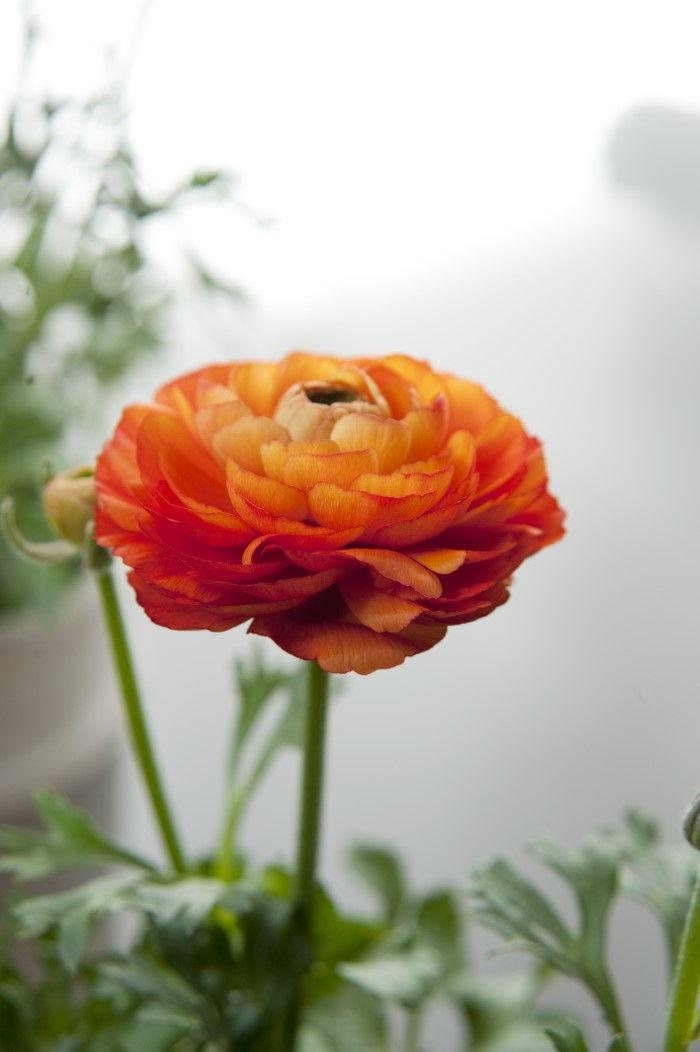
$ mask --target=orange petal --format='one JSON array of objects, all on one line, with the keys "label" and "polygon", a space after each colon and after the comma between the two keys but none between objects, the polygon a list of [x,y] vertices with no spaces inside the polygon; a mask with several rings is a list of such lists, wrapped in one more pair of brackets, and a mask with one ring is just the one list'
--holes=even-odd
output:
[{"label": "orange petal", "polygon": [[364,413],[353,413],[342,417],[338,420],[331,431],[330,438],[337,443],[342,451],[372,450],[376,452],[379,472],[391,472],[406,461],[411,439],[411,431],[401,422],[390,419],[382,420]]},{"label": "orange petal", "polygon": [[368,374],[377,385],[388,404],[391,417],[400,420],[410,411],[419,407],[419,400],[414,388],[402,377],[386,365],[384,361],[369,365],[367,369]]},{"label": "orange petal", "polygon": [[449,375],[443,375],[442,380],[450,408],[450,428],[455,431],[463,430],[476,435],[487,423],[498,409],[497,403],[486,392],[481,386],[470,381],[461,380]]},{"label": "orange petal", "polygon": [[237,364],[231,371],[231,382],[235,387],[235,391],[243,402],[258,416],[272,416],[277,398],[276,392],[280,365],[255,362]]},{"label": "orange petal", "polygon": [[377,495],[393,497],[433,494],[435,504],[443,497],[449,487],[454,471],[452,466],[430,474],[419,473],[409,474],[398,472],[386,475],[372,474],[360,475],[352,483],[351,489]]},{"label": "orange petal", "polygon": [[332,483],[319,483],[311,489],[308,495],[310,513],[319,524],[334,529],[343,529],[364,524],[364,536],[370,540],[377,531],[387,524],[401,520],[416,519],[425,513],[436,501],[433,493],[409,495],[397,498],[371,494],[353,490],[346,490]]},{"label": "orange petal", "polygon": [[352,452],[306,453],[296,453],[289,456],[283,470],[283,480],[289,485],[295,486],[308,492],[313,486],[320,482],[332,482],[341,487],[347,487],[363,472],[372,471],[377,465],[377,457],[373,449],[364,449]]},{"label": "orange petal", "polygon": [[412,558],[430,570],[441,575],[448,575],[454,572],[464,564],[467,555],[464,551],[453,549],[428,548],[424,549],[411,549],[410,554]]},{"label": "orange petal", "polygon": [[355,548],[345,550],[342,554],[349,558],[372,568],[387,579],[412,588],[418,595],[435,598],[442,594],[442,586],[438,576],[406,554],[399,552],[373,548]]},{"label": "orange petal", "polygon": [[[212,449],[215,435],[224,428],[234,424],[244,416],[250,416],[250,410],[240,401],[234,398],[205,406],[197,411],[194,418],[195,428],[201,439],[208,448]],[[222,462],[226,459],[221,457]]]},{"label": "orange petal", "polygon": [[416,360],[407,356],[399,355],[393,355],[383,359],[381,363],[391,369],[416,391],[420,405],[431,405],[445,392],[443,375],[434,372],[427,362]]},{"label": "orange petal", "polygon": [[234,496],[242,496],[247,501],[273,515],[301,522],[307,518],[308,508],[306,496],[300,490],[244,469],[234,460],[228,460],[227,465],[227,478],[229,494],[233,502]]},{"label": "orange petal", "polygon": [[454,482],[458,483],[472,473],[476,464],[476,446],[473,436],[465,431],[461,430],[452,434],[447,443],[455,470]]},{"label": "orange petal", "polygon": [[273,441],[289,441],[288,433],[276,422],[266,417],[247,416],[219,431],[213,439],[213,448],[217,456],[234,460],[243,468],[261,475],[264,473],[261,455],[261,445]]},{"label": "orange petal", "polygon": [[444,636],[446,630],[442,627],[424,626],[410,626],[404,634],[378,633],[362,625],[335,621],[318,623],[297,620],[290,613],[255,617],[249,628],[249,632],[271,638],[285,651],[305,660],[316,660],[320,667],[329,672],[342,673],[353,671],[364,675],[401,664],[406,658],[432,646]]},{"label": "orange petal", "polygon": [[447,432],[448,414],[447,403],[444,396],[440,395],[432,407],[423,406],[408,412],[401,422],[411,429],[411,443],[408,455],[409,460],[425,459],[437,453],[443,447]]},{"label": "orange petal", "polygon": [[339,584],[340,591],[349,609],[361,623],[378,632],[397,632],[402,630],[423,612],[421,607],[412,601],[395,597],[386,592],[377,591],[367,573],[356,573],[346,577]]},{"label": "orange petal", "polygon": [[275,441],[263,444],[260,451],[262,464],[264,472],[267,476],[281,482],[284,481],[284,469],[289,455],[304,454],[316,455],[340,452],[336,443],[329,440],[315,440],[308,442],[299,442],[291,441],[287,442]]}]

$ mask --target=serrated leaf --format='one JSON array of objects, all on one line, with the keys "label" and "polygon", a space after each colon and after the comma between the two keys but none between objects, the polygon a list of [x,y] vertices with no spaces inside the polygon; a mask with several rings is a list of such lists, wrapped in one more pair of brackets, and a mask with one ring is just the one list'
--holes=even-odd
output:
[{"label": "serrated leaf", "polygon": [[85,951],[91,929],[99,920],[125,909],[129,891],[143,877],[133,874],[110,874],[89,881],[75,888],[58,893],[40,896],[20,902],[15,909],[19,937],[31,939],[43,935],[55,928],[58,934],[57,947],[60,960],[69,971],[74,972]]},{"label": "serrated leaf", "polygon": [[354,871],[379,898],[385,918],[390,923],[394,922],[400,907],[405,897],[405,883],[401,865],[397,857],[385,849],[371,845],[357,844],[349,851],[349,864]]},{"label": "serrated leaf", "polygon": [[392,953],[356,963],[343,963],[338,966],[338,973],[345,979],[381,999],[395,1000],[407,1005],[415,1004],[427,995],[435,981],[440,977],[441,965],[439,957],[427,948],[420,947],[403,953]]},{"label": "serrated leaf", "polygon": [[478,871],[475,876],[475,889],[478,896],[491,903],[498,902],[506,908],[515,925],[515,918],[520,917],[519,932],[524,935],[532,933],[534,924],[551,935],[562,946],[568,946],[572,941],[572,934],[557,912],[531,882],[520,876],[511,865],[504,860],[497,860],[488,866]]},{"label": "serrated leaf", "polygon": [[212,878],[196,877],[190,877],[166,883],[143,882],[134,886],[127,897],[129,906],[134,909],[149,914],[157,923],[166,924],[176,923],[186,931],[191,931],[206,921],[215,907],[225,898],[230,909],[233,900],[232,891],[237,891],[224,882]]},{"label": "serrated leaf", "polygon": [[10,872],[20,881],[35,880],[63,870],[98,864],[113,865],[117,863],[153,872],[153,867],[143,859],[113,843],[100,833],[85,814],[60,795],[50,791],[40,791],[35,797],[37,807],[46,827],[45,832],[9,826],[0,827],[0,870]]}]

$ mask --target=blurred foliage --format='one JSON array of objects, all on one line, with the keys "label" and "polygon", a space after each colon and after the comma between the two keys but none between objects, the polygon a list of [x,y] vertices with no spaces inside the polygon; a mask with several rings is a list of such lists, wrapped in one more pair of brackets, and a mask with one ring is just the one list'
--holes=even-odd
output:
[{"label": "blurred foliage", "polygon": [[[126,132],[126,116],[120,87],[110,87],[85,100],[38,98],[25,87],[11,105],[0,138],[0,497],[8,494],[16,498],[20,528],[28,536],[39,539],[48,536],[40,505],[40,473],[43,460],[60,458],[62,443],[97,413],[101,391],[160,345],[174,292],[208,296],[221,293],[236,300],[242,297],[240,290],[219,280],[185,248],[174,279],[150,257],[146,242],[147,225],[156,217],[172,221],[174,209],[199,198],[230,198],[232,179],[219,172],[197,172],[170,192],[156,196],[146,192]],[[50,607],[57,592],[75,572],[70,568],[38,569],[13,559],[0,538],[0,615],[24,608]],[[95,451],[91,448],[80,453],[88,460]],[[32,34],[25,64],[30,66]]]}]

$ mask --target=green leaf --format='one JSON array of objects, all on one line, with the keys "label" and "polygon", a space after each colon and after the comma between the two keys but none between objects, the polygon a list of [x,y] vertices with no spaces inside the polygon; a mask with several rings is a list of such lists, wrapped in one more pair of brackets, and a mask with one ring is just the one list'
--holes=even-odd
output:
[{"label": "green leaf", "polygon": [[334,1052],[389,1052],[387,1029],[383,1008],[374,996],[353,985],[345,984],[337,992],[315,1005],[309,1007],[305,1014],[307,1025],[302,1032],[301,1045],[302,1052],[311,1052],[315,1049]]},{"label": "green leaf", "polygon": [[208,920],[213,910],[219,905],[237,914],[250,906],[251,896],[242,889],[212,878],[200,877],[186,877],[168,882],[143,881],[132,886],[125,895],[125,907],[149,914],[156,923],[165,925],[176,924],[187,932],[191,932]]},{"label": "green leaf", "polygon": [[454,897],[449,891],[436,891],[425,897],[419,905],[417,942],[435,952],[440,958],[444,972],[452,971],[463,963],[462,940],[462,924]]},{"label": "green leaf", "polygon": [[46,827],[46,832],[7,826],[0,829],[0,871],[9,871],[20,881],[34,880],[62,870],[97,864],[111,865],[120,864],[152,872],[153,868],[149,863],[105,838],[96,828],[85,814],[60,795],[44,789],[35,795],[36,805]]},{"label": "green leaf", "polygon": [[[545,1028],[545,1033],[550,1039],[557,1052],[590,1052],[579,1028],[572,1021],[564,1021],[555,1027],[549,1027]],[[612,1052],[612,1045],[608,1051]]]},{"label": "green leaf", "polygon": [[573,941],[572,934],[554,909],[532,883],[520,876],[510,864],[503,860],[497,860],[475,874],[475,889],[478,896],[491,903],[499,902],[511,917],[515,934],[529,938],[537,927],[552,936],[560,946],[569,946]]},{"label": "green leaf", "polygon": [[356,963],[345,963],[338,966],[338,973],[345,979],[381,999],[395,1000],[407,1005],[413,1005],[422,999],[431,989],[441,972],[441,963],[438,956],[425,947],[419,947],[403,953],[389,953]]},{"label": "green leaf", "polygon": [[353,847],[349,854],[349,863],[352,869],[379,898],[384,916],[389,924],[394,922],[406,894],[404,877],[398,858],[386,850],[375,846],[360,844]]},{"label": "green leaf", "polygon": [[129,891],[143,877],[133,874],[109,874],[90,881],[64,892],[40,896],[19,903],[14,910],[20,938],[32,939],[45,934],[55,928],[58,934],[57,947],[59,958],[67,969],[73,973],[85,951],[91,928],[101,919],[125,909]]}]

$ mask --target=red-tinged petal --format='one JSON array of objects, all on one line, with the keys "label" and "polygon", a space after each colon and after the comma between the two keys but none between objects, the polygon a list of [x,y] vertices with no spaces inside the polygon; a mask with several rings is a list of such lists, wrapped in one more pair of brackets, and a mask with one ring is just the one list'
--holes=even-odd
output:
[{"label": "red-tinged petal", "polygon": [[[233,425],[243,417],[251,415],[250,409],[240,401],[235,399],[232,399],[205,406],[197,411],[194,418],[195,427],[198,434],[205,446],[216,455],[217,451],[214,446],[215,437],[223,428]],[[221,457],[221,463],[226,459]]]},{"label": "red-tinged petal", "polygon": [[405,521],[400,521],[390,525],[384,526],[377,530],[373,537],[375,543],[383,547],[400,549],[420,544],[437,537],[457,520],[461,510],[461,503],[446,507],[436,508],[425,513],[418,519]]},{"label": "red-tinged petal", "polygon": [[288,456],[283,472],[283,479],[288,485],[300,488],[307,492],[319,482],[332,482],[341,487],[347,488],[361,473],[377,469],[377,454],[371,449],[352,452],[307,453],[296,453]]},{"label": "red-tinged petal", "polygon": [[401,634],[377,633],[363,625],[340,622],[308,622],[296,620],[289,614],[254,617],[248,632],[272,638],[284,651],[305,660],[315,660],[325,671],[337,673],[355,672],[364,675],[401,664],[406,658],[432,646],[444,636],[445,629],[419,626],[412,626]]},{"label": "red-tinged petal", "polygon": [[302,522],[307,518],[308,508],[306,496],[300,490],[241,468],[233,459],[227,462],[227,478],[229,495],[233,503],[235,497],[241,496],[247,501],[273,516]]},{"label": "red-tinged petal", "polygon": [[144,419],[139,429],[137,439],[137,460],[140,476],[147,485],[165,479],[174,491],[182,487],[190,496],[207,504],[221,506],[222,492],[225,499],[225,489],[220,469],[211,456],[194,441],[191,434],[181,420],[162,411],[155,411]]},{"label": "red-tinged petal", "polygon": [[401,422],[390,419],[383,420],[365,413],[353,413],[342,417],[336,422],[329,437],[337,443],[342,451],[373,450],[377,457],[377,469],[381,472],[391,472],[406,462],[411,440],[411,431]]},{"label": "red-tinged petal", "polygon": [[[230,365],[212,365],[189,373],[161,387],[154,399],[161,406],[165,406],[181,414],[183,404],[196,409],[199,404],[199,392],[203,384],[220,385],[227,386],[230,369]],[[184,410],[188,415],[190,410]]]},{"label": "red-tinged petal", "polygon": [[359,622],[378,632],[399,632],[414,620],[423,612],[423,608],[412,601],[395,597],[388,593],[379,591],[374,587],[368,574],[355,573],[344,578],[339,585],[340,592],[348,607]]},{"label": "red-tinged petal", "polygon": [[220,607],[208,607],[187,599],[174,597],[156,588],[134,570],[129,575],[129,580],[135,591],[137,600],[153,622],[167,628],[181,630],[198,630],[223,631],[241,624],[250,618]]},{"label": "red-tinged petal", "polygon": [[213,438],[212,445],[217,457],[224,460],[232,459],[242,468],[260,475],[264,474],[260,449],[263,444],[272,441],[286,441],[289,437],[285,429],[273,420],[264,417],[246,416],[235,423],[221,429]]},{"label": "red-tinged petal", "polygon": [[264,474],[281,482],[285,481],[284,472],[288,458],[293,455],[302,454],[318,455],[320,454],[339,453],[339,448],[336,443],[329,440],[318,440],[306,442],[290,442],[274,441],[262,444],[260,452],[262,465]]},{"label": "red-tinged petal", "polygon": [[442,592],[442,585],[437,575],[406,554],[377,548],[357,548],[347,550],[343,553],[347,558],[372,568],[387,579],[412,588],[419,596],[437,598]]},{"label": "red-tinged petal", "polygon": [[499,412],[488,423],[476,437],[477,467],[480,477],[480,493],[487,493],[498,488],[505,480],[522,469],[528,453],[528,440],[519,421],[514,417],[504,412]]}]

